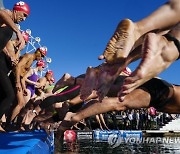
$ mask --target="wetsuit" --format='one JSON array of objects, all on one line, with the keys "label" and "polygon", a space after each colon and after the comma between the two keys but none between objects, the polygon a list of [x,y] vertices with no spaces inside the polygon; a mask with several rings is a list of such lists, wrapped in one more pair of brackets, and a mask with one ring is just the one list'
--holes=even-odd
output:
[{"label": "wetsuit", "polygon": [[58,102],[62,102],[68,100],[69,100],[77,96],[78,94],[79,96],[80,89],[80,85],[76,85],[74,86],[70,86],[63,91],[55,95],[51,96],[48,97],[43,100],[39,106],[43,109],[48,107],[53,104]]},{"label": "wetsuit", "polygon": [[12,68],[10,59],[8,58],[2,50],[3,50],[7,43],[10,39],[13,33],[13,30],[11,28],[7,27],[0,27],[0,87],[1,91],[0,95],[1,99],[0,106],[0,118],[1,118],[3,114],[7,112],[7,111],[10,107],[13,102],[14,98],[15,100],[15,95],[12,82],[8,76],[9,75],[7,75]]},{"label": "wetsuit", "polygon": [[173,86],[167,82],[163,80],[156,78],[154,78],[150,80],[141,86],[139,87],[142,89],[144,89],[149,92],[149,93],[151,97],[150,106],[154,107],[155,108],[160,111],[168,102],[171,96],[170,95],[170,90],[173,90]]},{"label": "wetsuit", "polygon": [[[33,84],[27,84],[26,88],[30,90],[31,92],[31,98],[35,93],[35,85]],[[38,78],[38,77],[37,73],[33,70],[33,74],[29,77],[27,78],[30,80],[34,82],[37,82]]]},{"label": "wetsuit", "polygon": [[6,26],[4,27],[0,27],[0,51],[2,51],[6,45],[7,43],[11,38],[12,37],[13,31],[10,27]]}]

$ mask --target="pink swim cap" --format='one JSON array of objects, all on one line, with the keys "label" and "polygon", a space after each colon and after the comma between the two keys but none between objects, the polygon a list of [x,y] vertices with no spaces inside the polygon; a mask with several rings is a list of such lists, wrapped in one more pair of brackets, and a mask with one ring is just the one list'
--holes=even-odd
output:
[{"label": "pink swim cap", "polygon": [[28,5],[24,2],[22,1],[17,2],[14,6],[13,9],[13,10],[17,11],[21,11],[28,15],[30,14],[30,9]]},{"label": "pink swim cap", "polygon": [[29,41],[29,34],[24,31],[23,30],[22,35],[26,43]]},{"label": "pink swim cap", "polygon": [[45,65],[45,62],[43,60],[39,60],[36,64],[37,68],[38,66],[42,66],[44,69]]},{"label": "pink swim cap", "polygon": [[47,74],[45,75],[50,74],[52,77],[53,75],[54,74],[52,70],[49,70],[45,73]]}]

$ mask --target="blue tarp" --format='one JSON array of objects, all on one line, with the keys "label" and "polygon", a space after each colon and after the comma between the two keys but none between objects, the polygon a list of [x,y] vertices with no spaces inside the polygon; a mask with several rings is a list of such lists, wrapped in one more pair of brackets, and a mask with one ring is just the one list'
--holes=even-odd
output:
[{"label": "blue tarp", "polygon": [[53,132],[49,135],[47,135],[45,131],[41,130],[34,130],[36,131],[26,132],[16,132],[0,133],[0,154],[40,154],[49,154],[53,153],[54,149],[54,136]]}]

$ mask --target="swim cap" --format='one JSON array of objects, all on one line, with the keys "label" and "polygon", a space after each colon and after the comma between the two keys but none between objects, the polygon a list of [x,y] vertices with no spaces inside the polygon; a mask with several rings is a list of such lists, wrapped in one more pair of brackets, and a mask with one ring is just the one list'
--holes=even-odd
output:
[{"label": "swim cap", "polygon": [[125,75],[130,75],[131,73],[131,72],[130,68],[126,67],[123,71],[123,73],[127,74]]},{"label": "swim cap", "polygon": [[42,66],[44,69],[45,65],[45,62],[43,60],[39,60],[36,64],[37,68],[38,66]]},{"label": "swim cap", "polygon": [[17,11],[21,11],[28,15],[30,14],[30,9],[28,5],[24,2],[22,1],[17,2],[14,6],[13,9],[13,10]]},{"label": "swim cap", "polygon": [[52,76],[53,76],[53,71],[52,70],[48,70],[46,73],[46,75],[49,74]]},{"label": "swim cap", "polygon": [[29,41],[29,34],[24,31],[21,33],[26,43]]},{"label": "swim cap", "polygon": [[37,49],[37,51],[41,51],[40,52],[43,57],[46,56],[47,52],[46,48],[42,47],[41,47]]}]

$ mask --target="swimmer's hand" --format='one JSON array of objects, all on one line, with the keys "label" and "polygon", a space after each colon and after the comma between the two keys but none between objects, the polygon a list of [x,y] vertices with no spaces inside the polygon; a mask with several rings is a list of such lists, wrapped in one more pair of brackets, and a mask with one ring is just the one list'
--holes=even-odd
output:
[{"label": "swimmer's hand", "polygon": [[18,39],[18,46],[17,44],[18,50],[22,51],[20,50],[24,49],[25,45],[25,41],[20,31],[18,30],[16,34]]},{"label": "swimmer's hand", "polygon": [[12,66],[16,66],[18,64],[19,60],[20,59],[15,59],[11,58]]},{"label": "swimmer's hand", "polygon": [[23,89],[23,95],[26,96],[27,96],[28,92],[27,89]]},{"label": "swimmer's hand", "polygon": [[40,88],[41,86],[42,85],[38,82],[36,82],[35,86],[36,88]]},{"label": "swimmer's hand", "polygon": [[21,91],[21,86],[20,82],[17,82],[16,85],[17,91]]}]

